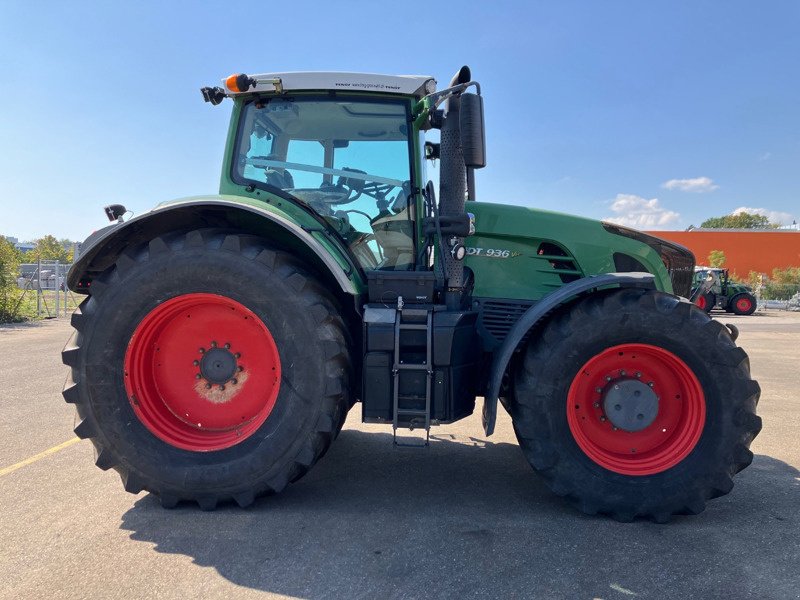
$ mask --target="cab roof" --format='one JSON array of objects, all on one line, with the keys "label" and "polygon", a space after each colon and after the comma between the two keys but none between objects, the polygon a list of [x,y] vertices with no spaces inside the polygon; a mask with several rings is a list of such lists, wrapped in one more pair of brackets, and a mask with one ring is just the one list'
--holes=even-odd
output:
[{"label": "cab roof", "polygon": [[[266,73],[250,75],[257,83],[249,91],[240,93],[313,90],[354,91],[361,91],[421,96],[434,92],[436,81],[434,77],[425,75],[387,75],[367,73],[337,72],[285,72],[281,73]],[[236,97],[239,93],[226,89],[227,95]]]}]

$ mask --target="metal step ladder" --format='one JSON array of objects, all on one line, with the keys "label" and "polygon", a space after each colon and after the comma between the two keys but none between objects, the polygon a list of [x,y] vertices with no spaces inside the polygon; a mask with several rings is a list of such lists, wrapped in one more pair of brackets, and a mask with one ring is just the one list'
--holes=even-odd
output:
[{"label": "metal step ladder", "polygon": [[[402,446],[428,446],[431,423],[431,405],[433,369],[432,360],[432,311],[425,309],[404,309],[402,299],[398,299],[398,308],[396,313],[394,339],[393,386],[393,440],[395,445]],[[403,371],[426,372],[425,394],[424,398],[425,406],[424,410],[419,408],[410,408],[405,402],[423,399],[419,396],[400,395],[400,378]],[[412,363],[406,362],[402,355],[401,338],[401,331],[425,331],[426,345],[425,359],[423,363]],[[417,423],[425,428],[425,439],[423,444],[398,442],[397,435],[397,429],[401,426],[401,422],[413,431]]]}]

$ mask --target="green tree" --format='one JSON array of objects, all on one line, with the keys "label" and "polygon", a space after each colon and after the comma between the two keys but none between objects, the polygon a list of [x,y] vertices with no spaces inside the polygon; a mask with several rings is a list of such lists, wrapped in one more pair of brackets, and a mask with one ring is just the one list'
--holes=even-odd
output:
[{"label": "green tree", "polygon": [[781,284],[796,285],[800,285],[800,267],[788,267],[783,269],[777,268],[773,269],[771,279],[775,282]]},{"label": "green tree", "polygon": [[13,245],[2,236],[0,236],[0,323],[12,320],[14,316],[13,313],[18,295],[16,284],[16,280],[19,262],[19,252],[15,249]]},{"label": "green tree", "polygon": [[59,240],[59,244],[67,250],[67,258],[66,262],[72,263],[74,259],[74,248],[75,244],[70,240],[65,238]]},{"label": "green tree", "polygon": [[715,229],[719,228],[742,229],[774,229],[780,226],[779,224],[771,223],[768,217],[763,215],[740,212],[739,213],[710,218],[701,223],[701,227]]},{"label": "green tree", "polygon": [[723,266],[726,261],[725,253],[721,250],[712,250],[708,256],[709,266],[719,268]]},{"label": "green tree", "polygon": [[763,298],[773,300],[787,300],[800,291],[800,267],[774,268],[770,277],[768,277],[764,274],[751,271],[748,278],[748,283],[755,289],[763,280],[763,286],[761,292]]},{"label": "green tree", "polygon": [[64,247],[63,243],[51,235],[47,235],[36,241],[36,247],[31,251],[26,254],[26,258],[32,262],[38,259],[45,260],[56,260],[65,263],[71,262],[71,258],[72,250]]}]

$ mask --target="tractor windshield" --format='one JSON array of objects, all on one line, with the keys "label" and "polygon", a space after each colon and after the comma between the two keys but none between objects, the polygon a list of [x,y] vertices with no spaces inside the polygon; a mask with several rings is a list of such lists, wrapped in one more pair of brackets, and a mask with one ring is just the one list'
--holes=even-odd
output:
[{"label": "tractor windshield", "polygon": [[406,106],[403,102],[325,98],[297,98],[256,99],[246,104],[242,111],[234,172],[234,180],[269,190],[279,190],[304,202],[334,225],[352,249],[365,269],[411,269],[414,264],[413,237],[413,201],[410,183],[411,177],[409,135],[410,124]]}]

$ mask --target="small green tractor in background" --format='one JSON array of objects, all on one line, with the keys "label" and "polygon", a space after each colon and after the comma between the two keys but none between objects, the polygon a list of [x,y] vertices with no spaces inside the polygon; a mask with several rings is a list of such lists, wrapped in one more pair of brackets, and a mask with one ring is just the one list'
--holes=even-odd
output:
[{"label": "small green tractor in background", "polygon": [[696,267],[692,295],[693,300],[698,307],[708,313],[713,309],[718,308],[737,315],[750,315],[754,313],[757,307],[757,300],[750,287],[730,279],[728,269],[720,268]]},{"label": "small green tractor in background", "polygon": [[[527,459],[551,489],[588,514],[605,513],[625,522],[639,516],[667,522],[673,514],[700,513],[708,500],[731,491],[733,475],[751,463],[750,443],[762,426],[755,411],[760,391],[734,333],[689,302],[695,257],[683,247],[619,225],[535,209],[476,201],[475,170],[486,166],[481,88],[464,66],[440,92],[433,77],[313,72],[230,76],[221,87],[202,88],[203,98],[214,106],[229,98],[233,106],[218,195],[172,200],[127,220],[121,204],[105,207],[112,224],[90,235],[68,277],[68,288],[86,297],[71,319],[75,332],[61,355],[71,370],[62,395],[77,408],[76,435],[94,443],[97,467],[117,470],[127,492],[153,492],[165,507],[192,500],[206,510],[228,501],[244,507],[300,478],[329,450],[353,404],[360,401],[362,421],[390,425],[397,443],[427,444],[430,428],[469,417],[481,397],[484,433],[493,434],[499,402],[510,413],[517,439]],[[440,161],[439,192],[425,174],[430,160]]]}]

